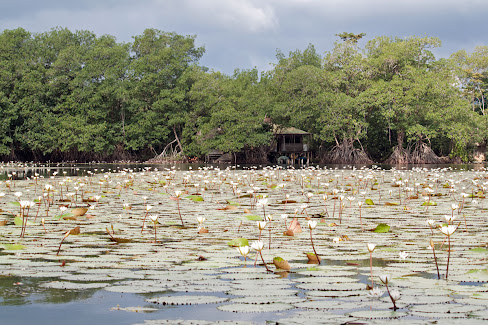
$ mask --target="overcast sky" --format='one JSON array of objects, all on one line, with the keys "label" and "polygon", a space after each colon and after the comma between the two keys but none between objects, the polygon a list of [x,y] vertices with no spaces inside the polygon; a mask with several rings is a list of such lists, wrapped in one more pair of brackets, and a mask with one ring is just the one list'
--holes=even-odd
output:
[{"label": "overcast sky", "polygon": [[439,57],[446,57],[453,52],[463,49],[471,52],[476,45],[488,45],[487,28],[485,22],[488,12],[488,0],[137,0],[0,0],[0,30],[22,27],[32,33],[45,32],[54,27],[66,27],[72,30],[90,30],[98,35],[109,34],[115,36],[119,42],[130,42],[133,36],[142,34],[144,29],[150,28],[197,36],[197,45],[206,47],[206,52],[200,64],[231,75],[235,68],[248,69],[256,67],[261,71],[270,69],[275,60],[276,49],[282,50],[285,54],[296,49],[304,50],[311,42],[321,54],[333,48],[337,32],[367,33],[360,45],[377,36],[435,36],[440,38],[443,45],[435,54]]}]

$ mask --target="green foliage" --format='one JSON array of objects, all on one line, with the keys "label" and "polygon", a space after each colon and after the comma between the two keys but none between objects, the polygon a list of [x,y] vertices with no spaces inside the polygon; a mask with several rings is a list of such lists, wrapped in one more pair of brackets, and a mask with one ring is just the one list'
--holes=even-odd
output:
[{"label": "green foliage", "polygon": [[253,221],[262,221],[263,219],[262,217],[255,215],[249,215],[245,216],[248,220]]},{"label": "green foliage", "polygon": [[377,233],[386,233],[390,231],[390,226],[386,224],[382,223],[380,224],[378,224],[376,228],[373,231]]},{"label": "green foliage", "polygon": [[365,202],[365,204],[370,205],[374,205],[374,203],[372,199],[366,199]]},{"label": "green foliage", "polygon": [[235,238],[228,242],[228,245],[232,247],[236,247],[249,246],[248,240],[245,238]]},{"label": "green foliage", "polygon": [[41,160],[111,160],[148,158],[160,153],[169,143],[185,156],[201,156],[213,150],[231,153],[249,152],[264,161],[272,148],[273,128],[268,119],[280,128],[295,127],[312,133],[313,137],[308,145],[312,150],[324,152],[342,144],[363,149],[377,161],[385,160],[396,146],[411,148],[425,142],[438,153],[466,161],[470,160],[474,148],[487,143],[486,94],[488,90],[488,46],[477,46],[471,54],[463,50],[453,54],[450,59],[436,59],[431,50],[440,46],[440,40],[432,37],[412,37],[404,38],[376,37],[361,48],[357,42],[366,34],[343,33],[337,34],[344,42],[337,42],[331,51],[320,56],[312,44],[302,51],[296,50],[287,54],[277,51],[277,62],[271,70],[261,74],[256,69],[236,70],[232,77],[197,65],[206,50],[195,45],[196,36],[185,36],[149,28],[128,43],[120,43],[111,35],[98,36],[87,30],[74,31],[59,27],[37,35],[19,28],[0,32],[0,156],[4,159]]},{"label": "green foliage", "polygon": [[0,247],[4,249],[5,250],[22,250],[26,248],[27,247],[21,244],[0,244]]}]

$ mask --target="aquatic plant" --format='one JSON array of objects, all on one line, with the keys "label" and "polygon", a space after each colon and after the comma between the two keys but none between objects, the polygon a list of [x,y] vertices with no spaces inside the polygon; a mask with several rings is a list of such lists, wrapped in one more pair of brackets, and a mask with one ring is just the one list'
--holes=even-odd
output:
[{"label": "aquatic plant", "polygon": [[367,246],[368,252],[369,250],[370,258],[370,266],[371,284],[371,289],[375,288],[374,287],[373,276],[372,259],[372,254],[375,249],[376,245],[377,244],[368,243]]},{"label": "aquatic plant", "polygon": [[398,301],[401,297],[401,295],[399,291],[397,290],[390,290],[388,285],[390,280],[391,280],[391,276],[389,275],[380,275],[379,277],[381,282],[384,284],[387,290],[387,292],[393,304],[393,309],[395,312],[398,308],[396,305],[396,301]]}]

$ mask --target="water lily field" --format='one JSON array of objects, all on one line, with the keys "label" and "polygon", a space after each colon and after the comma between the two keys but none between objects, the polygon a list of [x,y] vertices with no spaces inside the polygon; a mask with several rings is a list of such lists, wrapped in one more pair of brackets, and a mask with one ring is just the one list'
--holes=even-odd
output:
[{"label": "water lily field", "polygon": [[488,223],[488,172],[484,167],[468,170],[445,168],[382,169],[378,167],[285,169],[273,167],[243,169],[202,167],[182,171],[174,166],[80,170],[68,173],[60,167],[40,170],[23,165],[0,165],[5,177],[0,183],[0,317],[2,323],[31,324],[40,320],[53,324],[212,324],[317,324],[383,324],[389,322],[415,324],[456,323],[485,324],[488,319],[487,227]]}]

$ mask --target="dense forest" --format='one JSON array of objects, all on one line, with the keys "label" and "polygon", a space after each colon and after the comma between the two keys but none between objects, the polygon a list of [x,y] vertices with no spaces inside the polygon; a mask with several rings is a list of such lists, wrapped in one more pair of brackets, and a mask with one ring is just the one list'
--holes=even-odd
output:
[{"label": "dense forest", "polygon": [[342,33],[330,52],[318,54],[313,45],[287,54],[278,51],[276,63],[270,71],[236,70],[232,76],[208,69],[198,64],[206,49],[195,46],[195,37],[148,29],[128,43],[121,43],[109,35],[98,36],[89,31],[72,31],[62,28],[35,34],[20,28],[13,30],[4,30],[0,35],[0,156],[2,160],[44,161],[99,161],[144,160],[157,156],[170,159],[199,159],[213,149],[239,155],[239,160],[247,162],[265,162],[274,138],[270,120],[277,125],[302,129],[313,134],[309,147],[314,151],[317,162],[363,163],[372,162],[405,163],[429,163],[472,160],[475,153],[484,153],[488,136],[485,93],[488,87],[488,46],[476,47],[472,53],[461,50],[446,58],[435,58],[431,50],[441,46],[441,40],[431,37],[392,38],[383,36],[374,38],[360,48],[359,41],[365,34]]}]

